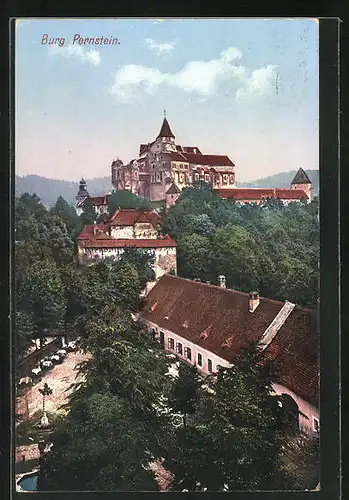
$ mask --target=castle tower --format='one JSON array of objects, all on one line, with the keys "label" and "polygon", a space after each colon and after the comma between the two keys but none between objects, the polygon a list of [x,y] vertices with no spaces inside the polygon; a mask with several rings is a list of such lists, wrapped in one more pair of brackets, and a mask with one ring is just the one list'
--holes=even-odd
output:
[{"label": "castle tower", "polygon": [[79,185],[79,189],[76,196],[76,204],[88,197],[89,197],[89,194],[87,190],[87,184],[85,179],[83,177],[80,181]]},{"label": "castle tower", "polygon": [[161,150],[164,151],[176,151],[175,142],[175,136],[172,131],[166,117],[166,112],[164,112],[164,117],[162,125],[159,133],[157,137],[155,142],[157,143],[161,142]]},{"label": "castle tower", "polygon": [[311,201],[311,184],[312,184],[309,178],[305,172],[302,167],[300,167],[291,183],[291,189],[295,189],[302,190],[307,194],[309,201]]}]

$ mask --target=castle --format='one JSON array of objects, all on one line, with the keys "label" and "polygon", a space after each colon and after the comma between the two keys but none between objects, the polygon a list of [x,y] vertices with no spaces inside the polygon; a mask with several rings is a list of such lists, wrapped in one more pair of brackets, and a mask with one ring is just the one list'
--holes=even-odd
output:
[{"label": "castle", "polygon": [[153,142],[140,145],[139,158],[133,160],[125,166],[121,160],[112,161],[111,170],[113,187],[117,190],[128,190],[135,194],[153,201],[166,200],[167,207],[175,202],[183,188],[191,185],[194,181],[201,180],[212,184],[214,188],[221,186],[229,189],[235,187],[235,165],[227,155],[204,155],[197,146],[182,146],[175,143],[175,137],[165,116],[159,134]]},{"label": "castle", "polygon": [[[232,199],[239,203],[258,203],[271,198],[278,199],[286,203],[297,201],[304,201],[309,202],[311,198],[311,181],[303,169],[299,169],[289,188],[284,189],[276,188],[237,188],[235,181],[235,165],[227,155],[219,155],[203,154],[198,146],[183,146],[176,144],[175,137],[165,116],[159,133],[154,141],[146,144],[140,144],[139,157],[125,164],[119,159],[113,161],[111,167],[111,182],[114,190],[125,190],[151,201],[164,201],[167,209],[175,203],[183,189],[200,180],[211,184],[213,189],[221,198]],[[92,197],[87,192],[86,182],[82,178],[76,198],[76,206],[78,214],[82,213],[84,200],[90,198],[97,214],[106,213],[108,205],[107,201],[108,195]]]}]

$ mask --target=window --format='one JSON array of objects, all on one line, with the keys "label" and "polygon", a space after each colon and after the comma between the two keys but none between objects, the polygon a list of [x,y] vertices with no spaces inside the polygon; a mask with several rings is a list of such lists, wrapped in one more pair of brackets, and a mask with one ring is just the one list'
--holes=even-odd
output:
[{"label": "window", "polygon": [[184,351],[185,357],[189,360],[191,360],[191,349],[189,347],[185,347]]},{"label": "window", "polygon": [[226,183],[228,179],[228,175],[226,174],[224,174],[223,177],[223,182],[225,182]]},{"label": "window", "polygon": [[195,181],[199,180],[199,174],[197,173],[195,173]]},{"label": "window", "polygon": [[169,338],[168,341],[168,348],[172,350],[174,349],[174,340],[173,338]]},{"label": "window", "polygon": [[202,356],[199,352],[198,354],[198,365],[201,366],[202,366]]},{"label": "window", "polygon": [[320,430],[319,420],[315,417],[313,417],[313,429],[315,432],[319,432]]},{"label": "window", "polygon": [[208,358],[208,371],[211,372],[212,372],[212,360]]},{"label": "window", "polygon": [[233,184],[234,182],[234,176],[232,175],[230,175],[230,183]]},{"label": "window", "polygon": [[183,349],[182,344],[177,342],[176,349],[178,353],[182,355],[183,353]]}]

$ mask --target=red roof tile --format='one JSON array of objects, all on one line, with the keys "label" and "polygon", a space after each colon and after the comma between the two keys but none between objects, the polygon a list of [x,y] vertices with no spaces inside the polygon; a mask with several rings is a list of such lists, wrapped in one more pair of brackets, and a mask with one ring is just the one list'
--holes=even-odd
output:
[{"label": "red roof tile", "polygon": [[295,200],[299,199],[308,200],[307,194],[302,190],[291,189],[271,188],[235,188],[227,189],[221,188],[223,189],[216,189],[217,194],[222,198],[240,200],[259,200],[271,198],[276,198],[288,200]]},{"label": "red roof tile", "polygon": [[79,242],[79,246],[82,248],[125,248],[129,247],[134,248],[157,248],[176,247],[177,245],[175,241],[171,238],[147,239],[116,239],[109,237],[103,239],[93,238]]},{"label": "red roof tile", "polygon": [[145,216],[155,227],[161,223],[161,217],[154,211],[146,211],[134,210],[128,209],[130,210],[117,210],[106,224],[114,226],[133,226],[138,220],[141,216]]},{"label": "red roof tile", "polygon": [[[169,330],[228,361],[233,362],[240,349],[252,342],[258,342],[267,328],[283,306],[283,302],[260,297],[260,303],[252,314],[248,309],[248,294],[215,286],[168,275],[164,275],[147,296],[147,303],[142,312],[142,317],[165,329]],[[311,403],[317,404],[318,388],[317,384],[318,374],[316,313],[312,310],[296,306],[265,352],[269,358],[274,360],[279,371],[278,382],[291,390]],[[187,329],[183,326],[184,322],[188,325]]]},{"label": "red roof tile", "polygon": [[233,162],[229,158],[228,156],[224,155],[207,155],[188,153],[182,153],[185,157],[190,163],[195,164],[214,166],[235,166]]},{"label": "red roof tile", "polygon": [[188,163],[188,162],[184,154],[177,152],[169,152],[168,154],[170,158],[172,161],[176,161]]}]

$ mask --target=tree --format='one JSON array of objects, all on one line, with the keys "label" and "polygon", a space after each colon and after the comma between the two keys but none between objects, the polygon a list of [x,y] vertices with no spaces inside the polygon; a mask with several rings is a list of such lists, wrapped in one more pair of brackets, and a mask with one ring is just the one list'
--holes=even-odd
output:
[{"label": "tree", "polygon": [[115,190],[108,198],[108,210],[110,218],[114,214],[116,210],[121,209],[128,209],[147,210],[151,210],[151,205],[149,201],[134,194],[129,191],[119,190]]},{"label": "tree", "polygon": [[78,223],[79,218],[74,207],[69,204],[62,196],[59,196],[56,202],[50,210],[51,215],[60,217],[64,222],[67,228],[70,236]]},{"label": "tree", "polygon": [[206,488],[210,491],[225,490],[249,490],[278,488],[282,483],[283,475],[279,461],[285,441],[277,425],[278,420],[270,403],[270,396],[274,374],[272,368],[253,346],[242,350],[231,368],[221,368],[216,377],[213,391],[205,393],[204,400],[210,411],[197,410],[189,424],[177,430],[175,443],[166,456],[164,465],[173,474],[174,478],[171,489],[202,490]]},{"label": "tree", "polygon": [[64,291],[58,268],[54,261],[46,258],[45,260],[36,262],[26,269],[23,276],[18,293],[18,300],[17,307],[29,314],[31,314],[35,333],[41,335],[44,329],[56,326],[63,318],[65,306]]},{"label": "tree", "polygon": [[152,266],[154,265],[156,257],[143,250],[135,249],[126,247],[121,257],[121,262],[125,261],[133,266],[137,271],[141,289],[143,289],[146,285],[148,281],[154,281],[155,277],[155,273]]},{"label": "tree", "polygon": [[32,343],[33,327],[33,319],[31,314],[21,310],[17,310],[15,313],[15,338],[16,352],[17,358],[25,354]]},{"label": "tree", "polygon": [[90,198],[86,198],[83,204],[83,211],[80,217],[81,226],[83,227],[88,224],[93,224],[96,219],[96,213],[91,199]]},{"label": "tree", "polygon": [[178,375],[172,387],[168,402],[173,411],[181,413],[183,416],[185,426],[187,422],[187,416],[195,413],[199,395],[200,382],[198,373],[195,365],[191,366],[184,363],[180,363],[178,371]]},{"label": "tree", "polygon": [[103,490],[116,491],[157,490],[158,486],[148,465],[163,455],[168,417],[158,414],[158,409],[161,399],[168,393],[170,381],[166,375],[168,367],[165,359],[146,336],[139,325],[132,320],[130,313],[109,303],[97,316],[91,317],[87,320],[87,344],[91,354],[90,358],[80,365],[80,370],[84,375],[83,381],[75,386],[66,406],[69,410],[52,436],[53,450],[45,458],[40,467],[39,489],[60,489],[64,480],[64,488],[71,490]]},{"label": "tree", "polygon": [[149,450],[149,435],[141,420],[135,417],[129,404],[117,396],[107,392],[94,394],[73,405],[67,417],[57,428],[52,437],[53,449],[45,458],[44,462],[40,468],[39,488],[43,490],[66,490],[133,491],[146,490],[155,491],[159,489],[152,472],[148,467],[150,455]]}]

